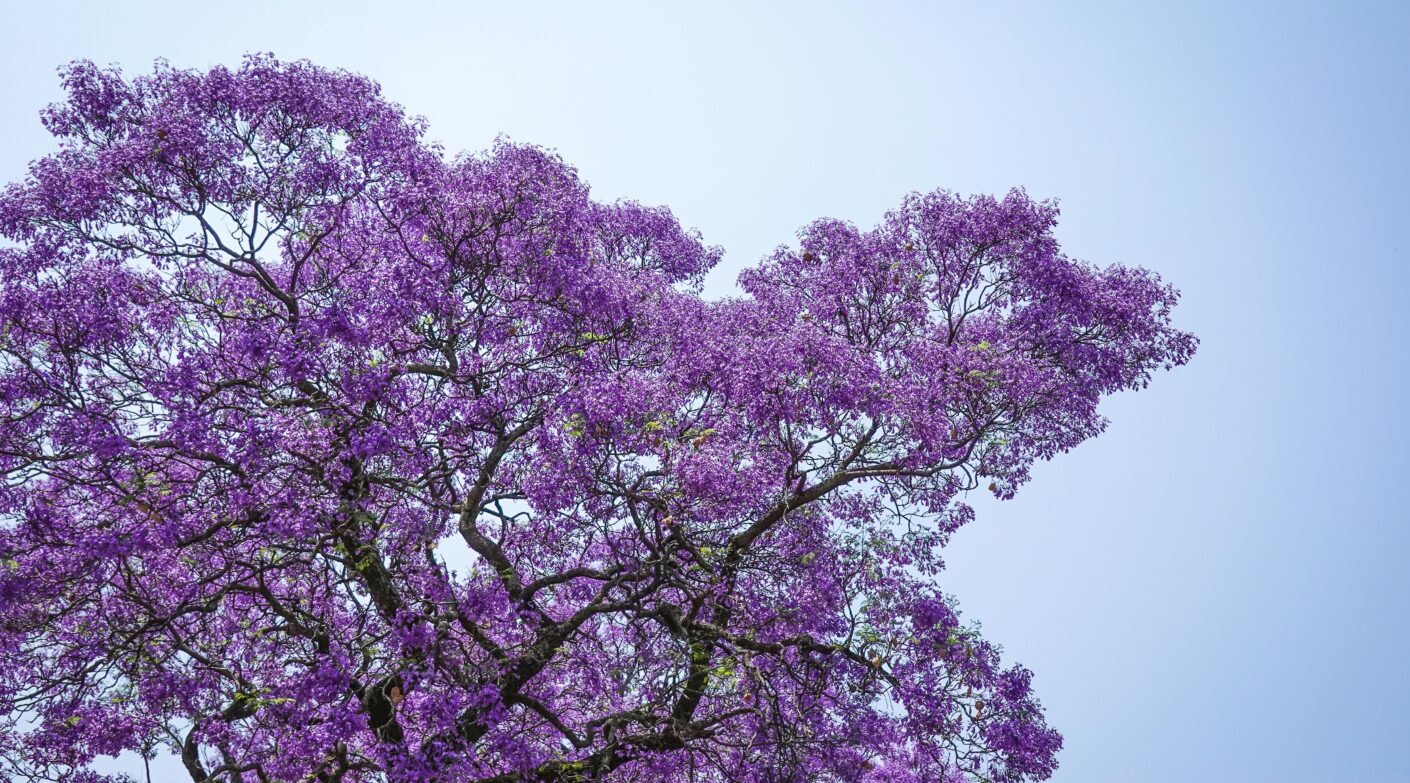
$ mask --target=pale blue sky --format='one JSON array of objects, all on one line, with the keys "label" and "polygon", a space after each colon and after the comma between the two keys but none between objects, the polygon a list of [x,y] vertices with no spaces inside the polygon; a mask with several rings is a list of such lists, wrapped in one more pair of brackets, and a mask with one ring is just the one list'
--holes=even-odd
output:
[{"label": "pale blue sky", "polygon": [[1204,340],[1193,364],[1106,404],[1111,430],[1048,466],[1011,503],[980,503],[980,519],[952,542],[947,588],[1012,656],[1033,668],[1051,720],[1067,737],[1057,783],[1410,781],[1407,532],[1404,384],[1410,372],[1404,317],[1410,198],[1410,6],[1387,3],[1117,3],[737,4],[679,11],[685,4],[575,4],[245,3],[47,3],[0,10],[0,180],[11,181],[50,146],[35,113],[59,94],[54,67],[77,56],[145,71],[158,56],[184,67],[236,62],[244,51],[265,50],[371,74],[452,150],[485,148],[497,134],[557,148],[603,196],[663,203],[728,251],[710,291],[729,292],[736,273],[813,218],[830,215],[870,225],[909,190],[1002,192],[1015,185],[1063,202],[1059,238],[1072,256],[1153,267],[1186,293],[1177,320]]}]

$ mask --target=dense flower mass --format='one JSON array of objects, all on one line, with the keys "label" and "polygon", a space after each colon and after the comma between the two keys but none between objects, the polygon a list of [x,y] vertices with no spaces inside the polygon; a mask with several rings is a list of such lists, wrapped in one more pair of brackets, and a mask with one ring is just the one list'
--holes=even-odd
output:
[{"label": "dense flower mass", "polygon": [[824,219],[740,277],[743,296],[706,301],[698,285],[720,256],[663,208],[595,202],[570,166],[541,149],[502,142],[484,154],[448,157],[365,77],[254,55],[237,70],[181,71],[164,65],[134,80],[81,61],[63,71],[68,98],[43,115],[60,148],[0,195],[0,768],[7,780],[105,780],[87,768],[102,754],[177,755],[193,781],[700,781],[909,783],[1041,780],[1051,774],[1062,738],[1046,725],[1026,668],[1007,665],[938,591],[939,547],[973,515],[957,496],[972,489],[1010,498],[1034,464],[1101,432],[1098,399],[1188,360],[1196,340],[1169,325],[1176,292],[1144,269],[1091,267],[1063,256],[1052,236],[1057,209],[1024,196],[911,195],[871,231]]}]

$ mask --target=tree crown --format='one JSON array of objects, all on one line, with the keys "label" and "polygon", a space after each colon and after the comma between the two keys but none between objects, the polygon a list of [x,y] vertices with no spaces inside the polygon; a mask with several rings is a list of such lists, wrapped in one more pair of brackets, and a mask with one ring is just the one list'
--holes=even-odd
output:
[{"label": "tree crown", "polygon": [[743,295],[713,302],[699,296],[700,279],[721,256],[663,208],[594,202],[572,168],[544,149],[501,142],[483,154],[448,157],[365,77],[252,55],[236,70],[183,71],[163,65],[135,79],[79,61],[63,71],[68,98],[43,115],[61,147],[0,195],[0,595],[0,766],[13,778],[101,780],[86,767],[97,754],[173,752],[195,781],[1021,781],[1048,777],[1062,739],[1045,722],[1025,668],[1006,665],[936,588],[940,546],[972,513],[959,494],[979,488],[1010,498],[1032,466],[1102,431],[1098,400],[1190,359],[1196,340],[1169,324],[1177,293],[1144,269],[1087,266],[1062,255],[1052,235],[1058,209],[1015,190],[1002,198],[912,194],[871,231],[822,219],[740,277]]}]

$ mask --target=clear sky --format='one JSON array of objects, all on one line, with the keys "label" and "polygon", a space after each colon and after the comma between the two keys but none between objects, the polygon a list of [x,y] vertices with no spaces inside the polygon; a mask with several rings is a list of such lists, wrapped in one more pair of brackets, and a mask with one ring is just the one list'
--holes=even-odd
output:
[{"label": "clear sky", "polygon": [[1410,5],[1391,3],[822,3],[657,4],[399,3],[54,3],[0,9],[0,180],[11,180],[51,147],[36,112],[59,94],[54,67],[79,56],[141,72],[160,56],[179,66],[235,65],[243,52],[259,50],[364,72],[431,127],[431,136],[452,150],[486,148],[497,134],[557,148],[604,197],[665,204],[728,253],[709,290],[727,294],[737,273],[814,217],[835,216],[869,226],[911,189],[1001,193],[1016,185],[1062,202],[1059,238],[1071,256],[1152,267],[1185,291],[1177,321],[1204,341],[1193,364],[1106,404],[1110,431],[1043,467],[1013,502],[979,502],[979,520],[951,543],[947,588],[1011,657],[1032,667],[1051,721],[1067,735],[1057,783],[1409,781],[1410,514],[1406,512],[1407,255],[1410,251]]}]

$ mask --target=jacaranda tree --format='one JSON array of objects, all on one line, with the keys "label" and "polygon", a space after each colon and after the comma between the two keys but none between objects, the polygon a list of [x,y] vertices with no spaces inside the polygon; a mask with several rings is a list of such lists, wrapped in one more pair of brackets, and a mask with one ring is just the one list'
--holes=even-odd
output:
[{"label": "jacaranda tree", "polygon": [[10,780],[102,781],[89,765],[101,755],[177,756],[193,781],[886,781],[1021,781],[1047,778],[1062,740],[1045,722],[1025,668],[1001,664],[998,650],[961,621],[936,585],[941,545],[973,515],[960,496],[971,489],[1011,498],[1033,465],[1101,432],[1098,399],[1189,360],[1196,340],[1169,325],[1177,293],[1144,269],[1088,266],[1063,256],[1052,236],[1057,209],[1015,190],[1003,198],[911,195],[871,231],[823,219],[739,277],[743,295],[715,302],[699,295],[700,280],[721,255],[662,208],[594,202],[571,168],[545,150],[501,142],[484,154],[448,157],[365,77],[256,55],[236,70],[183,71],[163,65],[137,79],[81,61],[62,71],[68,98],[43,114],[59,147],[0,197],[0,770]]}]

